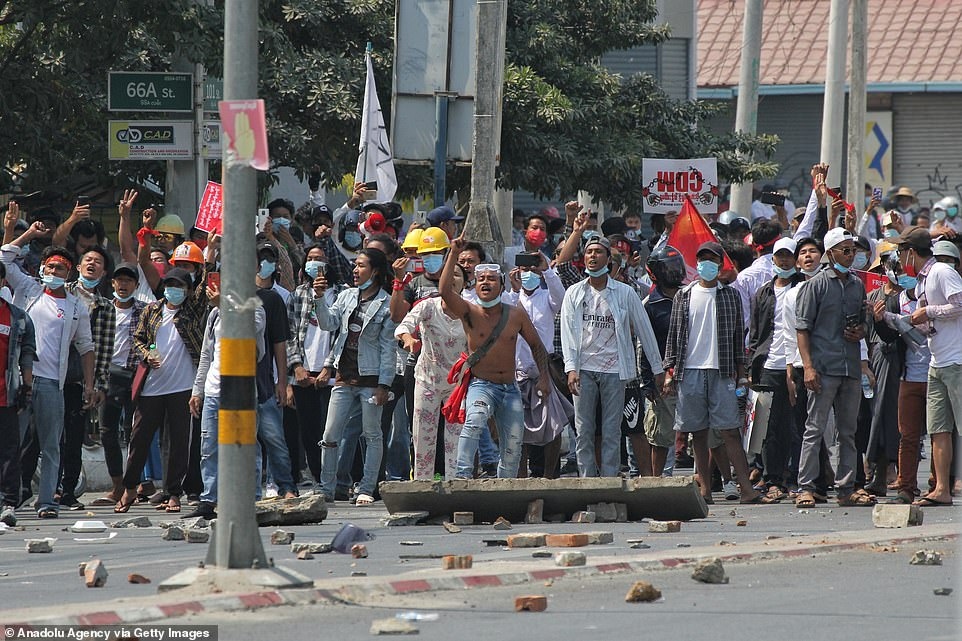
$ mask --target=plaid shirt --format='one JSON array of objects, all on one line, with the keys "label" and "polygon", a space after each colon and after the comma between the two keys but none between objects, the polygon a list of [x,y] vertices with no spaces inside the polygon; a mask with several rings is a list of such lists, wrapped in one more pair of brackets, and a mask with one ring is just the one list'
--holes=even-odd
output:
[{"label": "plaid shirt", "polygon": [[[190,294],[172,319],[195,367],[198,365],[202,346],[204,327],[206,319],[206,304]],[[157,331],[163,319],[163,307],[167,302],[162,298],[142,309],[133,338],[133,344],[131,358],[141,361],[146,360],[151,345],[156,343]]]},{"label": "plaid shirt", "polygon": [[86,304],[90,317],[91,331],[95,349],[95,375],[96,387],[103,390],[107,390],[109,368],[114,349],[115,327],[116,322],[114,306],[110,301],[95,291],[91,292],[83,288],[77,280],[67,284],[65,289]]},{"label": "plaid shirt", "polygon": [[[287,304],[288,317],[290,325],[289,338],[287,342],[287,361],[290,372],[298,365],[304,364],[304,345],[311,316],[314,310],[315,297],[311,282],[300,284],[293,292]],[[333,291],[335,298],[340,291],[341,287],[334,287]]]},{"label": "plaid shirt", "polygon": [[131,347],[128,353],[125,369],[132,370],[136,369],[141,360],[139,352],[133,347],[134,343],[134,338],[139,322],[140,317],[146,306],[145,302],[133,299],[133,310],[128,328],[128,335],[131,342]]},{"label": "plaid shirt", "polygon": [[[746,357],[744,349],[745,333],[740,297],[737,291],[729,286],[719,283],[717,287],[716,300],[717,330],[719,369],[721,376],[731,378],[735,377],[740,368],[745,368]],[[673,377],[677,382],[682,380],[688,350],[691,289],[697,285],[697,280],[682,289],[675,296],[671,316],[663,366],[666,371],[673,369]]]},{"label": "plaid shirt", "polygon": [[354,266],[352,261],[345,257],[331,236],[318,240],[317,244],[323,249],[327,260],[327,266],[326,275],[328,282],[332,284],[352,286],[354,283],[353,270]]}]

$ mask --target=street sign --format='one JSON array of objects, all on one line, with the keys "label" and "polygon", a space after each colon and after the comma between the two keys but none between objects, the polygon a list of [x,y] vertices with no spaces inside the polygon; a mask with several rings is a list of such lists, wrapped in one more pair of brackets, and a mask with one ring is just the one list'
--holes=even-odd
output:
[{"label": "street sign", "polygon": [[218,120],[205,120],[202,132],[205,146],[202,152],[203,157],[209,160],[221,160],[222,156],[222,139],[221,122]]},{"label": "street sign", "polygon": [[108,77],[108,111],[132,111],[189,112],[193,110],[193,77],[191,73],[168,72],[126,72],[110,71]]},{"label": "street sign", "polygon": [[110,120],[108,124],[108,156],[110,160],[189,160],[193,158],[193,122],[188,120],[182,121],[128,121]]},{"label": "street sign", "polygon": [[218,111],[218,102],[223,100],[223,79],[214,77],[207,77],[204,83],[204,100],[203,111],[217,113]]}]

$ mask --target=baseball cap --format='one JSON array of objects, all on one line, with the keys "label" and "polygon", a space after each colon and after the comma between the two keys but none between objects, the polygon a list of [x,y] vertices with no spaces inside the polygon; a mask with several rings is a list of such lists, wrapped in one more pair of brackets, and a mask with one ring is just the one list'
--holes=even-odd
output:
[{"label": "baseball cap", "polygon": [[846,229],[839,227],[829,229],[824,238],[824,247],[825,251],[832,249],[838,245],[845,241],[852,241],[854,244],[855,237]]},{"label": "baseball cap", "polygon": [[112,274],[114,278],[121,275],[128,276],[139,282],[139,272],[137,267],[134,263],[128,262],[124,262],[117,265]]},{"label": "baseball cap", "polygon": [[450,221],[459,222],[464,220],[464,217],[457,215],[451,207],[445,205],[434,209],[429,212],[426,217],[431,226],[437,226],[444,222]]},{"label": "baseball cap", "polygon": [[931,236],[926,228],[921,226],[913,226],[905,229],[895,241],[900,247],[905,246],[916,249],[929,249],[932,247]]},{"label": "baseball cap", "polygon": [[776,254],[780,251],[784,250],[789,252],[794,255],[797,247],[796,242],[792,238],[784,237],[777,241],[774,246],[773,254]]},{"label": "baseball cap", "polygon": [[273,255],[276,260],[279,256],[278,250],[275,245],[269,242],[262,242],[257,244],[257,251],[258,257],[263,251],[269,252]]},{"label": "baseball cap", "polygon": [[933,245],[933,255],[938,256],[945,256],[952,257],[958,261],[962,260],[960,257],[960,250],[955,244],[947,240],[940,240]]},{"label": "baseball cap", "polygon": [[611,243],[606,237],[598,235],[599,236],[593,236],[585,243],[584,250],[586,250],[590,247],[594,245],[601,245],[610,255],[611,251]]},{"label": "baseball cap", "polygon": [[188,272],[184,269],[175,267],[166,272],[163,278],[163,282],[166,283],[170,281],[177,281],[185,285],[189,285],[191,281],[191,278]]},{"label": "baseball cap", "polygon": [[706,241],[699,246],[697,251],[696,256],[704,252],[708,252],[713,254],[720,258],[724,258],[725,253],[720,243],[713,241]]}]

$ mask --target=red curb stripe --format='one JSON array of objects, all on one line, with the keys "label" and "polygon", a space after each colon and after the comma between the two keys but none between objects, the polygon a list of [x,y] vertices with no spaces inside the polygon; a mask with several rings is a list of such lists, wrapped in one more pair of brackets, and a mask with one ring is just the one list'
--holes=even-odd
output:
[{"label": "red curb stripe", "polygon": [[280,604],[284,601],[281,595],[276,592],[263,592],[241,595],[238,598],[243,605],[249,607],[263,607]]},{"label": "red curb stripe", "polygon": [[782,556],[788,557],[805,556],[812,554],[814,548],[809,547],[805,548],[779,551],[775,552]]},{"label": "red curb stripe", "polygon": [[660,561],[662,565],[669,568],[673,568],[678,566],[684,563],[685,561],[681,559],[675,558],[669,558],[667,559],[661,559]]},{"label": "red curb stripe", "polygon": [[194,601],[168,605],[164,605],[156,606],[167,616],[180,616],[192,613],[201,612],[205,609],[202,603],[198,601]]},{"label": "red curb stripe", "polygon": [[491,586],[498,586],[502,585],[500,577],[493,575],[480,575],[476,576],[471,576],[461,577],[466,586],[472,587]]},{"label": "red curb stripe", "polygon": [[97,612],[86,615],[82,615],[77,618],[80,625],[105,625],[118,624],[123,622],[122,618],[114,611],[107,611],[103,612]]},{"label": "red curb stripe", "polygon": [[620,563],[603,564],[595,567],[600,572],[604,573],[611,572],[621,572],[626,571],[631,569],[630,563],[624,562]]},{"label": "red curb stripe", "polygon": [[528,574],[533,578],[531,579],[539,580],[550,579],[562,577],[565,575],[565,571],[560,569],[553,569],[551,570],[543,570],[533,571]]},{"label": "red curb stripe", "polygon": [[429,581],[423,580],[409,580],[405,581],[400,581],[392,582],[389,584],[395,593],[421,592],[431,590],[432,587]]}]

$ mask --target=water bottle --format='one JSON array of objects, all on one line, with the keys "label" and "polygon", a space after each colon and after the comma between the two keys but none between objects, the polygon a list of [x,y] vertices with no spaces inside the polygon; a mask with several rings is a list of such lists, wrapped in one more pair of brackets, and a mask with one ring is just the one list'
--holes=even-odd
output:
[{"label": "water bottle", "polygon": [[748,393],[748,387],[746,379],[741,379],[740,384],[736,387],[735,392],[736,397],[740,399],[747,397]]},{"label": "water bottle", "polygon": [[148,352],[148,360],[154,360],[161,361],[161,356],[159,351],[157,348],[156,344],[150,344]]},{"label": "water bottle", "polygon": [[870,383],[868,376],[864,373],[861,378],[861,384],[863,396],[867,399],[872,399],[874,396],[874,390]]},{"label": "water bottle", "polygon": [[[395,399],[395,395],[393,392],[389,392],[388,397],[386,402],[389,402],[394,400]],[[367,402],[370,404],[375,405],[376,401],[374,396],[372,396],[368,398]]]}]

